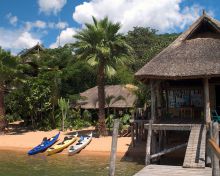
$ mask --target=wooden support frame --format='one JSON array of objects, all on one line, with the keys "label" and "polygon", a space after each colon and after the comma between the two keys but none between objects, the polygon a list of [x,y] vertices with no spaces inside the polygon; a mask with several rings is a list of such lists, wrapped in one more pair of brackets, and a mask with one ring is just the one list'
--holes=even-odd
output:
[{"label": "wooden support frame", "polygon": [[[146,151],[145,165],[149,165],[150,163],[151,147],[151,145],[155,146],[155,141],[156,143],[155,136],[152,131],[152,122],[153,124],[156,118],[156,102],[155,85],[155,81],[153,80],[150,81],[151,93],[151,119],[149,123],[148,134],[147,138]],[[154,138],[152,141],[152,137]],[[152,135],[153,133],[153,137]],[[152,143],[153,141],[153,145]]]},{"label": "wooden support frame", "polygon": [[209,124],[211,121],[211,116],[210,107],[210,103],[209,88],[209,83],[208,78],[204,78],[204,104],[205,120],[206,124]]}]

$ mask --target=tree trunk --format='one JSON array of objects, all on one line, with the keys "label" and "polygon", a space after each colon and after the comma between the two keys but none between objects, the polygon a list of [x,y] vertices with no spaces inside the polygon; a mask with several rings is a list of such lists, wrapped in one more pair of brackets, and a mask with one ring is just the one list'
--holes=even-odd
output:
[{"label": "tree trunk", "polygon": [[55,106],[53,101],[52,103],[52,116],[51,114],[52,118],[52,128],[54,129],[56,127],[55,118]]},{"label": "tree trunk", "polygon": [[62,117],[62,131],[64,131],[64,117]]},{"label": "tree trunk", "polygon": [[98,100],[99,110],[98,117],[99,115],[98,126],[98,130],[100,135],[105,136],[107,135],[107,133],[105,121],[105,93],[104,74],[105,76],[104,71],[104,64],[105,63],[101,62],[98,69],[97,81],[98,91]]},{"label": "tree trunk", "polygon": [[7,125],[5,118],[5,114],[4,103],[4,89],[0,87],[0,131],[3,131]]}]

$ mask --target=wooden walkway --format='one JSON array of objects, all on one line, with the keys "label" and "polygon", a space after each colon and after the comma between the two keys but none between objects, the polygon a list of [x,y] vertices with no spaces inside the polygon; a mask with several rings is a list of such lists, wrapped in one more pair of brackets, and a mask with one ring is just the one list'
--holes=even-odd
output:
[{"label": "wooden walkway", "polygon": [[210,176],[212,175],[212,171],[211,168],[199,168],[201,169],[195,168],[184,168],[181,166],[176,166],[158,165],[149,165],[145,167],[140,171],[133,176]]},{"label": "wooden walkway", "polygon": [[205,168],[205,159],[206,133],[206,127],[203,125],[199,124],[194,126],[193,126],[191,130],[187,147],[184,161],[183,166],[183,167],[188,168]]}]

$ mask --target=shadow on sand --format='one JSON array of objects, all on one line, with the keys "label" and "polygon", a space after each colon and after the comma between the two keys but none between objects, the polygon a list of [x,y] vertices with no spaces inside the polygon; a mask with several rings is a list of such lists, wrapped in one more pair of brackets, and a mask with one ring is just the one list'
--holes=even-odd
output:
[{"label": "shadow on sand", "polygon": [[25,127],[24,124],[24,122],[22,121],[18,121],[20,122],[13,123],[9,123],[7,128],[4,133],[4,134],[9,135],[20,135],[28,132],[33,131],[33,129],[29,127]]}]

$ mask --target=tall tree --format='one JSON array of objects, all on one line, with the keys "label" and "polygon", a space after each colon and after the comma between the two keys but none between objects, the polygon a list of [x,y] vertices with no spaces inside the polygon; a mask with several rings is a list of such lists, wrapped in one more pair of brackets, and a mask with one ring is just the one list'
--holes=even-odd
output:
[{"label": "tall tree", "polygon": [[120,23],[113,23],[106,17],[103,19],[98,21],[93,16],[93,24],[85,23],[85,28],[78,32],[74,37],[77,39],[74,45],[74,52],[76,53],[77,57],[81,59],[85,59],[91,66],[95,66],[97,69],[97,79],[99,107],[99,115],[98,130],[101,135],[106,135],[105,116],[105,89],[104,91],[105,83],[105,76],[106,74],[110,76],[114,75],[116,72],[115,67],[119,64],[123,64],[132,58],[131,54],[132,49],[125,41],[123,36],[118,33],[120,28]]},{"label": "tall tree", "polygon": [[[12,56],[11,56],[10,52],[4,51],[0,46],[0,130],[2,130],[4,129],[6,125],[5,114],[4,97],[6,89],[6,85],[7,86],[9,86],[9,83],[12,83],[14,79],[17,72],[16,68],[17,66],[17,58]],[[7,87],[8,88],[10,87]]]},{"label": "tall tree", "polygon": [[135,61],[130,66],[131,69],[135,72],[145,65],[148,61],[165,48],[178,37],[178,34],[172,33],[174,34],[157,34],[157,30],[146,27],[147,28],[141,27],[134,27],[133,30],[129,31],[128,32],[126,36],[126,40],[129,45],[134,49],[134,53]]}]

